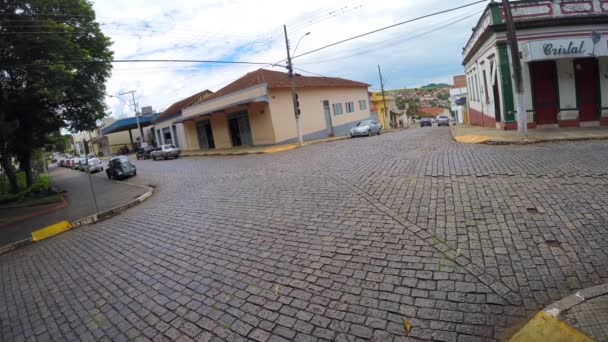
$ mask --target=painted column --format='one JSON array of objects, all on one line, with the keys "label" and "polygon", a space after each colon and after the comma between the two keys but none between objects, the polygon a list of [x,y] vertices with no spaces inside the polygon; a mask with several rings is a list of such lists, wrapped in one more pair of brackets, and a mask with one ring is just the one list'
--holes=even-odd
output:
[{"label": "painted column", "polygon": [[511,73],[508,48],[506,44],[500,44],[496,46],[498,52],[497,57],[499,69],[498,70],[499,74],[501,98],[502,110],[505,123],[514,123],[515,119],[513,83]]},{"label": "painted column", "polygon": [[599,72],[601,95],[601,125],[608,125],[608,57],[600,57],[598,63],[599,61]]},{"label": "painted column", "polygon": [[573,59],[556,59],[559,94],[559,106],[558,119],[559,121],[572,120],[579,120],[579,112],[577,108],[576,89],[574,74],[574,66]]}]

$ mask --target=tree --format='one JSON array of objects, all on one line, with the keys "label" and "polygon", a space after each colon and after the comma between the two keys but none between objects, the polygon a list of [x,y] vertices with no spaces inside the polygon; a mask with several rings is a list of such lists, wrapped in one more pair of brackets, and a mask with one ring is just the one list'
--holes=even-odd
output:
[{"label": "tree", "polygon": [[58,152],[65,153],[69,147],[70,135],[63,135],[58,131],[48,134],[48,142],[45,147],[46,151],[51,152]]},{"label": "tree", "polygon": [[[0,104],[0,124],[15,129],[0,129],[0,156],[3,168],[10,164],[13,157],[17,159],[25,172],[28,186],[33,182],[31,162],[32,151],[49,143],[48,138],[50,134],[63,128],[73,131],[85,131],[94,129],[96,121],[104,117],[106,109],[104,104],[105,82],[110,75],[113,54],[110,49],[111,41],[101,31],[90,2],[83,0],[0,0]],[[10,170],[6,175],[12,178]]]},{"label": "tree", "polygon": [[408,105],[407,114],[409,117],[413,117],[417,116],[420,109],[421,108],[420,101],[418,98],[410,98],[408,101]]}]

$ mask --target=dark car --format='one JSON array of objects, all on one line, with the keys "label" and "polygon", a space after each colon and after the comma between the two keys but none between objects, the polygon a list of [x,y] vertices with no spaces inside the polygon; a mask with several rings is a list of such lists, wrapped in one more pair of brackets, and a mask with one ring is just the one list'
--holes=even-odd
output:
[{"label": "dark car", "polygon": [[420,127],[422,127],[427,126],[432,127],[432,122],[430,118],[422,118],[420,121]]},{"label": "dark car", "polygon": [[157,148],[151,145],[144,146],[144,147],[137,150],[136,156],[137,160],[144,159],[144,160],[149,159],[150,159],[150,153],[153,151],[157,150]]},{"label": "dark car", "polygon": [[135,165],[125,156],[118,156],[111,159],[108,164],[106,171],[108,178],[113,179],[121,179],[132,176],[135,176],[137,173]]}]

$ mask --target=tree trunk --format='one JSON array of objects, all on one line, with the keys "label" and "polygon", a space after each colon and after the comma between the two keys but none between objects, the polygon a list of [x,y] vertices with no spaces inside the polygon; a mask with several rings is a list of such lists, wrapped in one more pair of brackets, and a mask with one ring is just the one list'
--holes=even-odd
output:
[{"label": "tree trunk", "polygon": [[21,168],[25,173],[26,179],[26,183],[27,187],[31,186],[32,185],[34,180],[33,177],[33,173],[31,159],[31,152],[29,151],[24,151],[19,157],[20,166]]},{"label": "tree trunk", "polygon": [[11,156],[3,152],[0,156],[0,162],[5,173],[9,181],[10,188],[9,189],[10,193],[18,193],[19,189],[16,175],[15,171],[12,166],[11,160]]}]

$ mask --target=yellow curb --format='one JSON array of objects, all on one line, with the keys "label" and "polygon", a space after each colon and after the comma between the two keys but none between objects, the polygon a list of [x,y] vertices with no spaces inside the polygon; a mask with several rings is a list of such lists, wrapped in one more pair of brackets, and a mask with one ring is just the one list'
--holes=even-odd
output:
[{"label": "yellow curb", "polygon": [[542,311],[533,318],[515,335],[510,340],[510,342],[526,342],[530,341],[539,342],[593,342],[594,340],[574,328],[554,317]]},{"label": "yellow curb", "polygon": [[46,227],[36,231],[32,232],[31,237],[32,235],[32,241],[36,242],[45,239],[63,232],[72,228],[72,224],[67,221],[62,221],[55,224]]},{"label": "yellow curb", "polygon": [[263,150],[263,153],[274,153],[286,151],[291,150],[297,148],[297,145],[293,144],[291,145],[286,145],[271,147],[267,148]]},{"label": "yellow curb", "polygon": [[490,137],[486,136],[470,135],[462,135],[458,136],[455,136],[454,139],[458,142],[462,143],[475,144],[479,144],[484,143],[490,140]]}]

